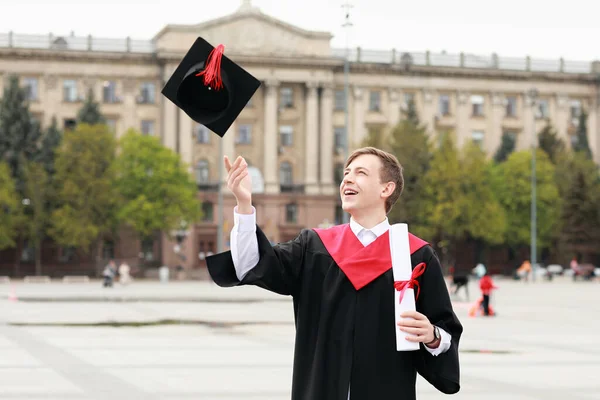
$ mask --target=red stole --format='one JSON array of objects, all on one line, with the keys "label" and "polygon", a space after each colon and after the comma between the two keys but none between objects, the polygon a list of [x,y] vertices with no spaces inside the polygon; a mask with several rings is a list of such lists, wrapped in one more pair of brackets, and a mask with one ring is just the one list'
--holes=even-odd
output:
[{"label": "red stole", "polygon": [[[315,228],[314,230],[319,236],[325,247],[336,263],[345,274],[357,291],[365,286],[392,268],[389,238],[389,230],[381,235],[368,246],[364,246],[352,231],[348,223],[325,229]],[[412,254],[429,243],[409,233],[409,246]]]}]

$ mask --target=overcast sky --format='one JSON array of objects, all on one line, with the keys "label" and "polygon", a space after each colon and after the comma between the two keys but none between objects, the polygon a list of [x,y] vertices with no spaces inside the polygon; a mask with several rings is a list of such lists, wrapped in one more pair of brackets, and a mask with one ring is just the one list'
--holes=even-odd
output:
[{"label": "overcast sky", "polygon": [[[600,5],[590,0],[575,0],[555,2],[536,0],[420,0],[405,1],[385,0],[350,0],[354,6],[351,12],[352,27],[351,45],[374,49],[424,50],[488,54],[495,52],[500,55],[521,57],[528,54],[540,58],[560,58],[587,61],[600,58],[600,24],[597,17]],[[101,2],[88,0],[0,0],[0,32],[12,30],[19,33],[67,34],[73,31],[78,35],[91,35],[106,37],[127,37],[149,39],[166,24],[194,24],[232,13],[240,6],[242,0],[105,0]],[[252,4],[272,16],[306,29],[328,31],[334,33],[333,46],[342,48],[345,44],[345,34],[342,26],[344,14],[341,5],[345,0],[252,0]]]}]

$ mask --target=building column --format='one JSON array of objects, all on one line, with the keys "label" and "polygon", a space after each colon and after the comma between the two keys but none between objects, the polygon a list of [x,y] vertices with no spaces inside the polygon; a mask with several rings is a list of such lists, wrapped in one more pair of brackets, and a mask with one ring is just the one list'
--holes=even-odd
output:
[{"label": "building column", "polygon": [[306,194],[319,194],[318,175],[318,156],[319,152],[318,129],[318,103],[317,84],[313,82],[307,82],[306,106],[305,141],[305,182],[306,186],[305,191]]},{"label": "building column", "polygon": [[[44,128],[50,126],[53,117],[56,117],[57,125],[62,130],[62,122],[60,114],[60,109],[63,103],[62,90],[59,90],[59,78],[55,75],[44,75],[41,84],[43,83],[44,91],[40,90],[39,96],[44,96],[44,113],[43,120],[39,122],[42,123]],[[2,82],[0,82],[0,93],[2,92]],[[0,74],[0,81],[2,81],[2,77]]]},{"label": "building column", "polygon": [[490,93],[491,103],[491,118],[487,119],[487,123],[484,148],[487,154],[493,156],[500,147],[503,133],[502,123],[505,110],[504,103],[505,105],[505,96],[498,93]]},{"label": "building column", "polygon": [[[232,162],[236,159],[238,155],[236,153],[235,146],[237,135],[237,122],[233,121],[235,122],[231,125],[222,138],[216,138],[223,141],[223,155],[228,157]],[[219,162],[223,162],[223,159],[220,159]],[[224,174],[226,176],[226,170]]]},{"label": "building column", "polygon": [[365,124],[365,110],[364,99],[365,97],[364,93],[364,89],[355,86],[353,89],[354,99],[354,121],[351,138],[352,138],[349,144],[349,152],[351,153],[353,149],[360,147],[367,135],[367,130]]},{"label": "building column", "polygon": [[179,153],[183,162],[187,165],[189,171],[192,172],[193,170],[193,150],[194,146],[193,139],[193,125],[194,121],[182,110],[179,110],[179,127],[178,131],[179,141]]},{"label": "building column", "polygon": [[320,156],[321,160],[320,165],[320,172],[321,194],[326,195],[331,195],[336,193],[336,185],[333,180],[333,172],[334,166],[333,162],[334,142],[333,119],[334,106],[333,97],[333,89],[331,85],[326,85],[322,88],[321,99],[320,122]]},{"label": "building column", "polygon": [[[141,126],[136,122],[136,108],[137,82],[131,78],[123,82],[123,93],[124,97],[123,110],[124,110],[121,133],[125,133],[128,129],[132,128],[139,132],[141,130]],[[117,138],[120,138],[118,126],[115,129]],[[159,126],[154,126],[157,131]]]},{"label": "building column", "polygon": [[389,104],[388,117],[389,125],[393,128],[400,122],[401,112],[401,108],[400,95],[399,91],[395,88],[389,88],[388,91]]},{"label": "building column", "polygon": [[279,141],[277,135],[278,116],[277,97],[277,91],[279,86],[279,82],[273,80],[265,81],[266,88],[265,93],[264,126],[265,133],[264,138],[264,164],[263,168],[265,183],[265,193],[270,194],[274,194],[279,193],[279,180],[278,173],[279,169],[278,162],[278,151]]},{"label": "building column", "polygon": [[[163,145],[177,152],[177,123],[178,107],[164,96],[160,96],[162,100],[162,113],[161,136]],[[170,78],[176,67],[165,67],[164,71],[163,82],[167,82]]]},{"label": "building column", "polygon": [[567,147],[570,148],[571,141],[568,133],[568,129],[570,125],[570,114],[569,99],[567,95],[561,94],[557,94],[555,99],[556,103],[556,111],[555,122],[554,126],[557,132],[558,137],[562,139]]},{"label": "building column", "polygon": [[523,95],[525,105],[523,115],[523,131],[520,136],[518,141],[519,142],[519,148],[523,150],[531,150],[534,140],[537,145],[537,132],[535,132],[535,123],[534,119],[535,113],[535,105],[532,100],[532,99],[526,91]]},{"label": "building column", "polygon": [[456,144],[457,148],[462,148],[464,142],[470,138],[469,131],[469,123],[470,113],[469,94],[465,92],[459,91],[457,94],[457,101],[456,124]]},{"label": "building column", "polygon": [[427,133],[431,136],[435,133],[435,120],[436,110],[434,101],[436,94],[433,90],[427,89],[422,90],[423,107],[423,111],[421,119],[425,124]]}]

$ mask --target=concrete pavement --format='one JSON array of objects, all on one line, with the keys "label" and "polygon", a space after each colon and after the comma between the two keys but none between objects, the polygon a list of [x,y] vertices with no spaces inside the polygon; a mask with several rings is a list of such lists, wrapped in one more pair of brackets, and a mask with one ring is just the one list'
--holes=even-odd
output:
[{"label": "concrete pavement", "polygon": [[[154,282],[136,282],[128,287],[102,288],[98,281],[87,284],[0,284],[0,398],[4,400],[31,399],[101,400],[142,399],[251,399],[280,400],[289,399],[293,353],[294,331],[291,299],[251,287],[223,289],[207,282],[174,282],[164,285]],[[493,299],[499,314],[496,318],[471,318],[467,316],[468,302],[456,301],[455,309],[465,328],[461,345],[462,390],[454,399],[568,399],[573,400],[600,399],[600,351],[598,344],[600,325],[600,285],[596,282],[574,282],[560,279],[553,282],[526,283],[500,280],[500,289]],[[429,400],[447,398],[420,379],[418,399]],[[139,326],[118,326],[117,322],[150,324]],[[477,292],[473,282],[470,287],[473,301]],[[16,294],[19,301],[9,301],[10,294]],[[105,326],[92,324],[113,323]]]}]

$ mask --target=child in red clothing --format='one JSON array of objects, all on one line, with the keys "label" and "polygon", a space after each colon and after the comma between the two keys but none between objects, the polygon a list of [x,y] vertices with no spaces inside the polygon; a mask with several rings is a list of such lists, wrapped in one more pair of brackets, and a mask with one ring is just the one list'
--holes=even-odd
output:
[{"label": "child in red clothing", "polygon": [[491,291],[497,288],[494,283],[490,276],[486,273],[480,280],[479,284],[483,297],[482,304],[485,316],[490,316],[490,309],[489,304]]}]

